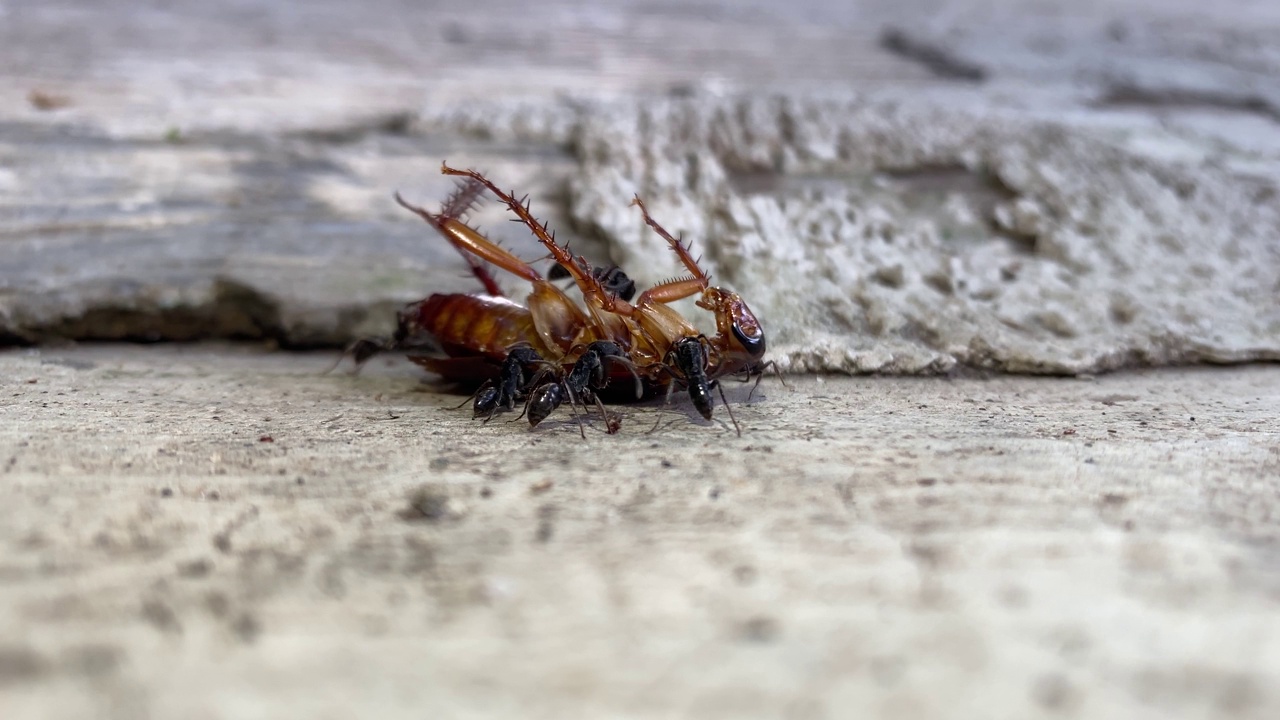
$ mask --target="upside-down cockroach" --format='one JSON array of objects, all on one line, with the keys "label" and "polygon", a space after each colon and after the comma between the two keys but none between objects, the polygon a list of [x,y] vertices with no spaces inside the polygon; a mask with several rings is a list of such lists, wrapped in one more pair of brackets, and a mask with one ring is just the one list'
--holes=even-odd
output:
[{"label": "upside-down cockroach", "polygon": [[[622,374],[610,368],[620,367],[635,377],[635,397],[651,395],[665,387],[669,396],[673,382],[685,387],[702,417],[712,419],[711,389],[718,387],[718,378],[734,374],[760,375],[765,342],[761,325],[738,295],[713,286],[685,245],[653,220],[638,197],[632,202],[641,209],[645,222],[662,236],[691,274],[648,289],[632,304],[634,285],[619,268],[594,269],[580,256],[574,256],[530,213],[527,199],[516,200],[475,170],[457,170],[444,165],[441,172],[467,178],[435,214],[396,198],[397,202],[432,225],[460,252],[489,295],[437,294],[407,306],[399,312],[397,330],[391,341],[359,341],[349,351],[358,365],[379,350],[421,346],[415,339],[426,335],[446,357],[411,356],[412,360],[450,380],[497,380],[477,393],[473,410],[477,415],[511,407],[524,396],[531,424],[536,425],[564,400],[600,403],[597,395]],[[484,237],[461,220],[486,187],[523,222],[574,282],[584,298],[585,312],[528,264]],[[714,313],[718,334],[709,339],[667,304],[699,293],[698,306]],[[525,307],[506,299],[488,271],[488,262],[532,283]]]},{"label": "upside-down cockroach", "polygon": [[[644,291],[634,303],[606,291],[583,258],[574,256],[556,243],[553,235],[530,214],[527,202],[503,191],[475,170],[458,170],[442,165],[442,172],[482,183],[524,223],[558,263],[573,278],[584,298],[596,332],[624,350],[638,372],[652,386],[663,386],[674,380],[687,386],[692,401],[705,419],[712,419],[712,401],[708,390],[718,386],[717,377],[739,374],[760,375],[766,344],[762,326],[739,295],[710,285],[710,279],[690,252],[690,246],[673,237],[653,219],[638,196],[632,202],[639,207],[646,223],[665,240],[691,275],[668,281]],[[667,304],[700,293],[696,305],[713,313],[718,333],[709,339]],[[730,409],[730,419],[741,433]]]},{"label": "upside-down cockroach", "polygon": [[[410,359],[450,381],[485,382],[474,397],[474,414],[489,417],[500,407],[511,409],[528,395],[533,378],[572,376],[573,364],[584,355],[608,357],[607,366],[630,365],[620,347],[611,352],[603,349],[613,341],[600,339],[600,331],[562,290],[541,277],[532,267],[469,227],[463,218],[486,188],[483,182],[465,179],[436,214],[410,204],[397,194],[396,201],[431,224],[462,254],[487,294],[438,293],[403,307],[397,316],[397,328],[391,339],[361,339],[347,350],[358,367],[379,351],[434,349],[434,354],[410,354]],[[529,281],[534,286],[524,307],[506,298],[489,271],[490,262]],[[624,294],[635,285],[619,268],[592,269],[591,276],[605,292]],[[579,387],[570,396],[589,400],[608,383],[600,371],[589,372],[593,388]],[[635,397],[657,393],[663,386],[640,381],[636,376]]]}]

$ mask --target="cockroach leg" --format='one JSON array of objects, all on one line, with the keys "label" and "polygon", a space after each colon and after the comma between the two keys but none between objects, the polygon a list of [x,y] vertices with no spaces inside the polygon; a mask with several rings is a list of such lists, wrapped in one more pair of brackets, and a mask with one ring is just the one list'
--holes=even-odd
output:
[{"label": "cockroach leg", "polygon": [[327,375],[335,370],[349,356],[354,363],[350,374],[357,375],[365,363],[374,356],[380,353],[394,348],[391,340],[387,338],[361,338],[349,343],[343,351],[321,374]]},{"label": "cockroach leg", "polygon": [[691,242],[686,244],[680,239],[674,237],[652,218],[640,197],[635,195],[631,204],[640,208],[645,223],[665,240],[681,262],[691,274],[687,277],[672,279],[651,288],[642,294],[636,305],[643,305],[646,300],[663,303],[670,303],[693,295],[706,290],[710,283],[710,277],[700,267],[700,258],[694,259],[691,253]]},{"label": "cockroach leg", "polygon": [[504,295],[490,272],[486,263],[472,254],[467,245],[458,241],[458,226],[467,227],[463,219],[474,207],[478,202],[485,189],[483,184],[468,180],[459,182],[456,188],[444,202],[439,213],[431,213],[422,208],[409,204],[397,192],[394,196],[397,203],[418,215],[435,227],[446,240],[457,249],[467,263],[472,273],[483,286],[487,294],[500,297]]},{"label": "cockroach leg", "polygon": [[548,251],[553,259],[567,271],[585,297],[605,298],[610,297],[593,274],[584,259],[572,255],[566,247],[562,247],[556,242],[554,234],[541,222],[532,215],[527,198],[517,199],[511,194],[504,192],[485,176],[474,170],[459,170],[442,163],[441,170],[443,174],[468,178],[481,183],[522,222],[523,222]]},{"label": "cockroach leg", "polygon": [[[472,255],[499,267],[530,282],[538,282],[543,280],[540,273],[515,255],[494,243],[457,218],[429,212],[422,208],[408,203],[397,192],[394,197],[398,204],[421,217],[436,228],[452,245],[466,256]],[[482,276],[482,280],[491,294],[502,295],[500,291],[494,293],[496,282],[491,285]]]},{"label": "cockroach leg", "polygon": [[586,438],[584,424],[582,421],[582,417],[577,411],[576,407],[579,401],[576,395],[573,393],[572,388],[568,388],[570,403],[569,405],[571,414],[576,422],[582,438],[584,441]]}]

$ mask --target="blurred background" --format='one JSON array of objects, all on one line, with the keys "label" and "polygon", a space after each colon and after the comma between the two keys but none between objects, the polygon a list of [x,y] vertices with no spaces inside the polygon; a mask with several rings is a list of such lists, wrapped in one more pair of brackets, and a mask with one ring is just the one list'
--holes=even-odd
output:
[{"label": "blurred background", "polygon": [[[624,204],[634,191],[649,196],[658,219],[699,243],[717,280],[747,294],[771,330],[784,368],[824,371],[936,372],[967,364],[1019,372],[1076,373],[1140,364],[1275,358],[1280,319],[1273,308],[1252,312],[1252,299],[1277,287],[1274,195],[1280,168],[1280,8],[1274,2],[953,0],[617,3],[229,2],[5,2],[0,16],[0,342],[19,345],[65,339],[183,340],[219,337],[263,340],[288,347],[337,347],[362,334],[386,332],[399,305],[438,290],[473,290],[456,256],[389,200],[394,190],[428,206],[448,192],[439,161],[481,167],[505,186],[532,194],[537,210],[593,260],[618,263],[644,284],[668,275],[675,267]],[[533,245],[490,207],[477,221],[532,259]]]}]

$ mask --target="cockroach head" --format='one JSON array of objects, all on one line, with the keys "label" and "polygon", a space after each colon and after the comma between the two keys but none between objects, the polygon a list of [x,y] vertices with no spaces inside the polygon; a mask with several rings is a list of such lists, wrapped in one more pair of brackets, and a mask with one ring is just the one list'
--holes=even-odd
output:
[{"label": "cockroach head", "polygon": [[701,308],[711,311],[716,317],[718,331],[723,335],[730,334],[743,353],[755,360],[762,359],[766,350],[766,342],[763,328],[754,314],[738,294],[716,287],[708,287],[696,304]]}]

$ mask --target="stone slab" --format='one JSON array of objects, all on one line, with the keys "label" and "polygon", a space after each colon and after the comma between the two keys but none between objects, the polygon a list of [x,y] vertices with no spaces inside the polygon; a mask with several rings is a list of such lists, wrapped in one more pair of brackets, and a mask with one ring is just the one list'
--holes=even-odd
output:
[{"label": "stone slab", "polygon": [[[1094,3],[1067,17],[1033,5],[918,2],[831,7],[826,3],[754,4],[729,13],[723,3],[698,3],[682,14],[641,4],[592,9],[556,2],[521,22],[464,9],[380,0],[353,26],[342,4],[247,5],[224,11],[183,3],[124,12],[82,3],[5,3],[0,140],[0,337],[12,344],[68,339],[258,338],[293,347],[342,345],[353,337],[387,330],[397,305],[433,292],[471,289],[459,260],[389,199],[396,189],[425,204],[448,189],[434,171],[440,159],[483,167],[505,185],[529,192],[553,224],[594,260],[616,262],[649,283],[675,269],[625,204],[632,191],[650,196],[659,217],[700,244],[718,278],[746,295],[766,322],[781,365],[794,370],[925,373],[965,366],[1009,372],[1082,373],[1128,366],[1276,359],[1279,352],[1275,202],[1280,179],[1280,127],[1269,112],[1276,17],[1263,3],[1231,2],[1210,13],[1191,3]],[[541,253],[491,212],[484,225],[531,259]],[[1204,81],[1200,90],[1161,86],[1181,68]],[[1118,67],[1163,68],[1161,76],[1138,72],[1116,79]]]}]

